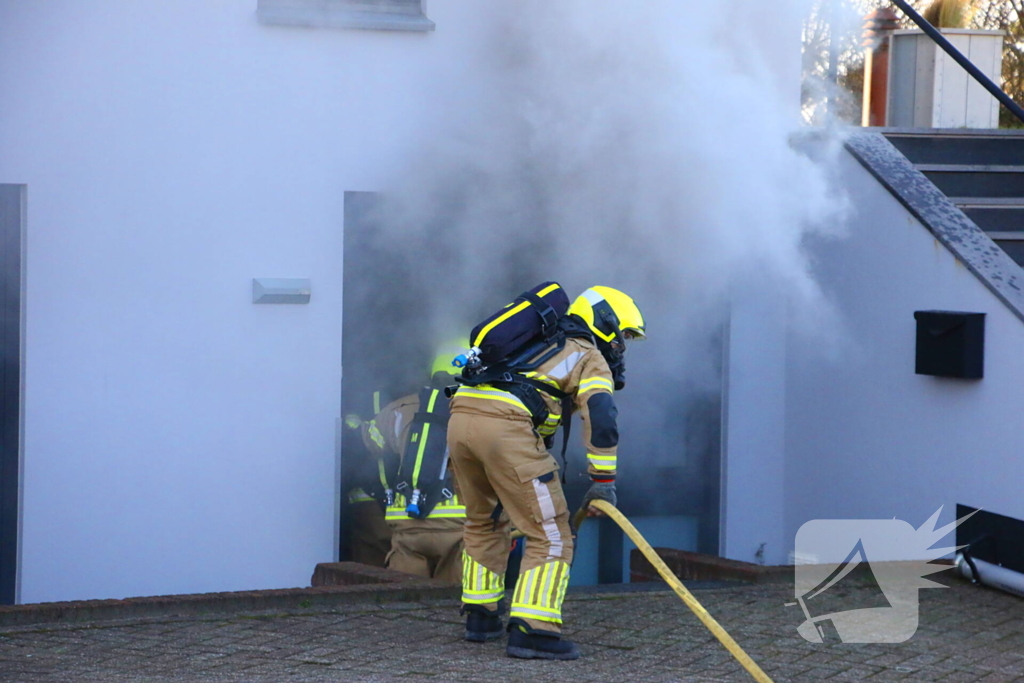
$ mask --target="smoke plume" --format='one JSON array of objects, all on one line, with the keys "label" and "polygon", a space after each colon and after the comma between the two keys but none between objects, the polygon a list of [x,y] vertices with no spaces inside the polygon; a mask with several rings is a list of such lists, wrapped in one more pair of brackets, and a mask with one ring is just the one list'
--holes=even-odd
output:
[{"label": "smoke plume", "polygon": [[[827,314],[827,304],[813,277],[803,245],[808,234],[832,229],[844,207],[830,183],[827,163],[810,159],[790,143],[800,124],[800,28],[811,0],[754,3],[728,0],[696,6],[666,1],[523,0],[502,5],[476,59],[484,77],[454,84],[438,73],[437,92],[446,94],[419,113],[429,134],[393,181],[379,219],[378,244],[402,245],[403,285],[417,290],[436,341],[466,334],[476,321],[542,280],[559,280],[573,297],[591,284],[614,286],[632,295],[648,318],[649,340],[629,349],[626,391],[616,398],[624,418],[622,441],[631,453],[643,452],[646,468],[674,467],[717,447],[717,403],[721,380],[721,332],[732,293],[745,287],[773,288],[812,317]],[[702,470],[708,489],[717,486],[717,472]]]}]

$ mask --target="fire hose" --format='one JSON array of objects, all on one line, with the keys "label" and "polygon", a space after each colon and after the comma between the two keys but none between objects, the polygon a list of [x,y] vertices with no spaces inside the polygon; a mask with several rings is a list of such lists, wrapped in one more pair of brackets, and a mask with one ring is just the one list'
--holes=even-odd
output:
[{"label": "fire hose", "polygon": [[[722,644],[754,679],[760,683],[773,683],[763,671],[707,611],[669,568],[628,519],[615,507],[603,500],[591,500],[589,505],[608,515],[636,545],[661,576],[704,625]],[[586,506],[577,512],[573,520],[574,528],[578,531],[586,516]]]}]

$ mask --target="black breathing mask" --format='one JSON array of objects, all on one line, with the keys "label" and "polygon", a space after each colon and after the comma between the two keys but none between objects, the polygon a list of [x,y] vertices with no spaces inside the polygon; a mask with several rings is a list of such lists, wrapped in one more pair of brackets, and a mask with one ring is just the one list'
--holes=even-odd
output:
[{"label": "black breathing mask", "polygon": [[598,348],[607,362],[613,377],[615,391],[621,391],[625,386],[625,361],[626,341],[620,330],[620,325],[617,315],[606,301],[601,301],[593,305],[595,316],[595,326],[604,334],[613,336],[612,341],[607,341],[599,336],[595,338]]}]

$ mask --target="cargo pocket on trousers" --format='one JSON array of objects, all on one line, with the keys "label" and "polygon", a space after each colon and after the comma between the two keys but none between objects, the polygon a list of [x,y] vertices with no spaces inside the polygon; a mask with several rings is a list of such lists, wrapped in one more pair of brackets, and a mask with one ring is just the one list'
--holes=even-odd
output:
[{"label": "cargo pocket on trousers", "polygon": [[558,466],[552,457],[541,461],[524,464],[514,468],[521,484],[531,488],[533,495],[528,497],[531,502],[531,511],[534,522],[542,527],[545,536],[553,543],[558,542],[557,525],[554,518],[567,513],[567,507],[557,474]]}]

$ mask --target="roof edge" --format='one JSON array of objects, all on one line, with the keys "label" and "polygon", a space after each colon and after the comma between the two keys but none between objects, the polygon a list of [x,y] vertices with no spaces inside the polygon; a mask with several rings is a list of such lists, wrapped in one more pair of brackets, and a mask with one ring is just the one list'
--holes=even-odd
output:
[{"label": "roof edge", "polygon": [[845,148],[916,218],[1001,301],[1020,319],[1024,322],[1024,270],[956,206],[893,145],[880,132],[859,132],[851,135],[845,142]]}]

